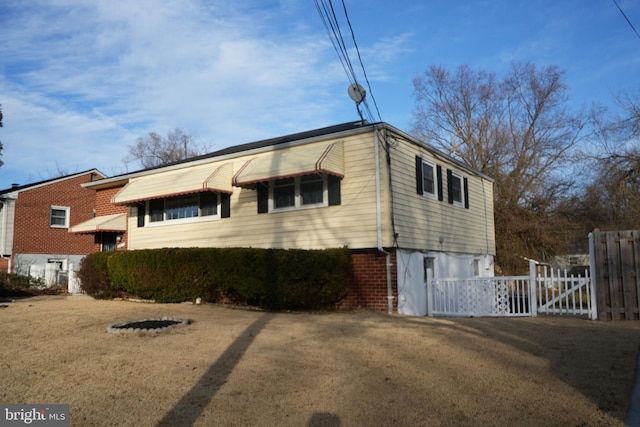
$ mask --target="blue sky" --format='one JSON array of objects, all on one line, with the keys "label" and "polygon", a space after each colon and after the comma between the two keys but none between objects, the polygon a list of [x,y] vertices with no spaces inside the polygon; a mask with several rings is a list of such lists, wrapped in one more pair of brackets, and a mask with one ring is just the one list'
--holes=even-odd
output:
[{"label": "blue sky", "polygon": [[[0,132],[3,165],[0,169],[0,189],[47,179],[61,172],[72,173],[95,168],[109,176],[140,169],[137,164],[124,165],[129,145],[152,130],[162,134],[177,127],[191,133],[198,143],[211,151],[234,145],[354,120],[360,118],[346,91],[349,82],[312,0],[245,0],[241,2],[210,0],[47,0],[3,0],[0,4],[0,99],[5,123]],[[611,104],[613,93],[640,89],[640,40],[611,0],[430,0],[419,2],[412,0],[345,0],[360,52],[383,120],[408,132],[414,105],[412,79],[433,63],[452,70],[461,64],[502,74],[513,61],[529,61],[541,66],[554,64],[565,70],[573,105],[595,102]],[[632,23],[640,32],[640,1],[616,0]],[[344,34],[348,36],[341,0],[333,0]],[[355,51],[349,51],[360,81],[364,83]],[[349,36],[346,45],[354,48]]]}]

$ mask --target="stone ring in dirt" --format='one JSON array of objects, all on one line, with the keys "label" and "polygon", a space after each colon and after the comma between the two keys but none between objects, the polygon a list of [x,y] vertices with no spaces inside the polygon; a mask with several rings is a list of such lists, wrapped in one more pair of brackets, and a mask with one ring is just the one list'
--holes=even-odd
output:
[{"label": "stone ring in dirt", "polygon": [[111,325],[107,328],[107,332],[118,333],[145,332],[150,332],[154,333],[167,331],[177,326],[186,326],[190,323],[188,319],[179,319],[168,317],[162,317],[160,318],[151,318],[131,321],[122,323],[118,323]]}]

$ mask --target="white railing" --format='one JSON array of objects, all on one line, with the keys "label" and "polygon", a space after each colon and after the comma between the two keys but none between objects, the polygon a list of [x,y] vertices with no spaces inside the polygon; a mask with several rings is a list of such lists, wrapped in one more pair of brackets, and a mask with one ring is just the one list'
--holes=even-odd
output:
[{"label": "white railing", "polygon": [[539,313],[548,314],[587,315],[594,320],[597,314],[593,298],[593,285],[587,270],[584,277],[562,274],[558,271],[554,272],[544,267],[539,268],[535,263],[530,262],[530,276],[473,277],[469,278],[438,278],[427,281],[427,316],[485,316],[506,317],[535,316]]},{"label": "white railing", "polygon": [[432,296],[428,302],[428,315],[439,316],[531,316],[532,305],[528,291],[530,278],[526,276],[505,276],[499,277],[448,278],[434,279],[428,287],[428,296]]}]

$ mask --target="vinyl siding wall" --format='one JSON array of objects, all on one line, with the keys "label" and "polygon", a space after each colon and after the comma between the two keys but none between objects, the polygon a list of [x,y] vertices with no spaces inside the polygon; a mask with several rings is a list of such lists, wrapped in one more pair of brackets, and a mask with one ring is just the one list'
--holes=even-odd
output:
[{"label": "vinyl siding wall", "polygon": [[[442,157],[436,157],[426,149],[396,137],[391,149],[391,165],[393,181],[395,227],[398,234],[398,244],[399,248],[445,252],[495,255],[495,237],[493,207],[493,183],[489,180],[473,174]],[[442,181],[443,201],[436,200],[417,194],[416,185],[416,155],[442,167]],[[468,187],[469,209],[448,203],[447,189],[447,168],[467,178]]]},{"label": "vinyl siding wall", "polygon": [[[374,139],[371,132],[344,138],[312,143],[325,145],[342,140],[344,147],[344,165],[345,175],[341,182],[341,205],[271,213],[257,214],[257,190],[234,187],[230,200],[232,216],[211,221],[180,224],[172,224],[170,220],[159,225],[137,227],[136,208],[130,209],[128,245],[129,249],[172,247],[241,247],[314,249],[347,246],[351,248],[371,248],[377,245],[375,200],[376,202],[375,184]],[[234,174],[252,157],[257,161],[270,161],[274,151],[266,151],[256,154],[218,160],[215,166],[232,161]]]}]

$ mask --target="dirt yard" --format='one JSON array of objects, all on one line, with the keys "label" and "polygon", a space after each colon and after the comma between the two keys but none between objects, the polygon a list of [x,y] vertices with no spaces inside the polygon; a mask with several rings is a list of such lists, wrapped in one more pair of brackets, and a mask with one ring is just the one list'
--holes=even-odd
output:
[{"label": "dirt yard", "polygon": [[[87,297],[46,297],[17,300],[0,309],[0,373],[0,403],[70,404],[71,426],[504,426],[624,426],[640,339],[640,322],[607,323],[567,317],[548,317],[505,319],[471,319],[417,318],[366,312],[318,314],[269,313],[203,305],[177,304],[169,305],[93,300]],[[110,324],[161,316],[191,319],[192,324],[159,334],[116,334],[105,331]]]}]

